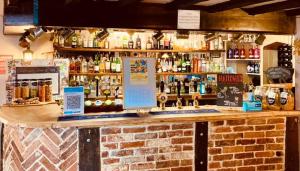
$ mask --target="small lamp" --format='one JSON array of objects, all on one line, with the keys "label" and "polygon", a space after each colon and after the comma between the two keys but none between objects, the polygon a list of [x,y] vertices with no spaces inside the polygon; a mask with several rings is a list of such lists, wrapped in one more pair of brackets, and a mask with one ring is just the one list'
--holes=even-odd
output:
[{"label": "small lamp", "polygon": [[33,51],[29,49],[31,48],[28,46],[26,50],[23,51],[23,59],[25,62],[29,62],[32,61],[33,55]]}]

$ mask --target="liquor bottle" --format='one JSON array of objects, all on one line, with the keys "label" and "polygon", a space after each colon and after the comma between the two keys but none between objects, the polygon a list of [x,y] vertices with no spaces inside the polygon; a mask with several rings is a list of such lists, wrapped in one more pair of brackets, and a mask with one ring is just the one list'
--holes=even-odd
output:
[{"label": "liquor bottle", "polygon": [[89,73],[93,73],[94,71],[94,62],[92,58],[93,57],[90,57],[88,63],[88,71]]},{"label": "liquor bottle", "polygon": [[119,73],[121,72],[121,61],[120,57],[117,57],[116,60],[116,72]]},{"label": "liquor bottle", "polygon": [[238,46],[236,45],[234,49],[234,58],[237,59],[240,57]]},{"label": "liquor bottle", "polygon": [[153,44],[153,49],[159,49],[159,43],[157,39],[156,38],[152,38]]},{"label": "liquor bottle", "polygon": [[173,50],[173,42],[171,37],[170,36],[169,45],[169,49],[172,50]]},{"label": "liquor bottle", "polygon": [[182,56],[181,65],[182,69],[181,67],[181,72],[185,73],[186,71],[187,73],[186,62],[185,58],[186,57]]},{"label": "liquor bottle", "polygon": [[111,64],[110,57],[108,54],[105,59],[105,72],[107,72],[107,73],[111,72]]},{"label": "liquor bottle", "polygon": [[111,72],[114,73],[116,72],[116,62],[114,57],[112,57],[111,61],[112,59],[111,64]]},{"label": "liquor bottle", "polygon": [[168,72],[172,72],[173,71],[172,68],[173,70],[174,60],[172,56],[170,58],[169,56],[168,70]]},{"label": "liquor bottle", "polygon": [[228,59],[233,59],[234,57],[234,51],[232,47],[233,46],[229,47],[228,51],[228,55],[227,53],[228,56]]},{"label": "liquor bottle", "polygon": [[105,57],[101,56],[100,59],[99,69],[100,73],[104,73],[105,71],[105,64],[106,66],[105,61]]},{"label": "liquor bottle", "polygon": [[191,72],[191,62],[188,54],[186,54],[186,72],[189,72],[187,73]]},{"label": "liquor bottle", "polygon": [[258,46],[258,44],[254,50],[254,58],[259,59],[260,57],[260,50]]},{"label": "liquor bottle", "polygon": [[83,58],[81,65],[81,73],[87,73],[88,71],[88,64],[85,58]]},{"label": "liquor bottle", "polygon": [[81,69],[81,61],[80,57],[78,57],[75,63],[75,67],[76,73],[80,73]]},{"label": "liquor bottle", "polygon": [[162,71],[162,66],[160,57],[157,58],[156,67],[157,73],[161,73]]},{"label": "liquor bottle", "polygon": [[59,45],[60,47],[64,47],[65,41],[64,37],[61,35],[58,37]]},{"label": "liquor bottle", "polygon": [[205,86],[206,88],[206,86],[204,82],[204,78],[202,78],[200,82],[200,94],[205,94],[206,92]]},{"label": "liquor bottle", "polygon": [[194,73],[198,72],[198,58],[195,56],[194,56],[192,61],[192,65],[193,67],[192,68]]},{"label": "liquor bottle", "polygon": [[75,73],[76,71],[76,62],[74,57],[73,56],[70,62],[69,68],[70,72],[69,70],[70,73]]},{"label": "liquor bottle", "polygon": [[250,47],[248,53],[249,51],[249,57],[250,59],[254,58],[254,47]]},{"label": "liquor bottle", "polygon": [[174,72],[178,72],[177,64],[177,60],[175,55],[174,54],[173,58],[172,62],[173,60],[173,62],[172,66],[173,64],[172,68],[173,73]]},{"label": "liquor bottle", "polygon": [[164,39],[164,49],[167,49],[168,51],[170,44],[170,42],[167,36],[165,36]]},{"label": "liquor bottle", "polygon": [[136,40],[136,44],[135,48],[137,49],[141,49],[141,40],[138,34]]},{"label": "liquor bottle", "polygon": [[77,36],[75,32],[72,36],[72,40],[71,45],[72,48],[76,48],[77,46]]},{"label": "liquor bottle", "polygon": [[160,93],[163,93],[165,89],[164,86],[164,82],[163,79],[160,83],[159,88],[160,86]]},{"label": "liquor bottle", "polygon": [[98,54],[95,55],[94,66],[94,71],[95,73],[99,73],[99,58]]},{"label": "liquor bottle", "polygon": [[134,43],[131,36],[130,35],[130,40],[128,42],[128,49],[133,49],[134,47]]},{"label": "liquor bottle", "polygon": [[93,48],[93,42],[94,44],[93,35],[91,33],[89,36],[88,42],[88,46],[89,48]]},{"label": "liquor bottle", "polygon": [[128,49],[128,40],[127,36],[123,36],[122,40],[123,44],[123,49]]},{"label": "liquor bottle", "polygon": [[244,44],[240,50],[240,57],[241,59],[245,59],[246,55],[245,57],[245,51]]},{"label": "liquor bottle", "polygon": [[162,50],[164,49],[164,39],[161,39],[159,42],[159,49]]},{"label": "liquor bottle", "polygon": [[177,97],[182,97],[180,96],[181,92],[181,84],[180,80],[177,80],[177,85],[176,83],[177,91]]},{"label": "liquor bottle", "polygon": [[79,30],[77,34],[77,47],[83,47],[83,41],[81,33],[81,30]]},{"label": "liquor bottle", "polygon": [[182,64],[181,59],[180,57],[177,61],[177,72],[182,72]]},{"label": "liquor bottle", "polygon": [[109,41],[107,37],[104,42],[104,47],[105,49],[109,49]]},{"label": "liquor bottle", "polygon": [[152,49],[152,43],[150,37],[149,37],[147,42],[146,45],[146,49],[148,50]]},{"label": "liquor bottle", "polygon": [[167,69],[168,65],[166,59],[163,58],[161,61],[162,72],[167,72]]},{"label": "liquor bottle", "polygon": [[189,93],[190,82],[189,82],[188,78],[185,78],[184,81],[184,93],[187,94]]}]

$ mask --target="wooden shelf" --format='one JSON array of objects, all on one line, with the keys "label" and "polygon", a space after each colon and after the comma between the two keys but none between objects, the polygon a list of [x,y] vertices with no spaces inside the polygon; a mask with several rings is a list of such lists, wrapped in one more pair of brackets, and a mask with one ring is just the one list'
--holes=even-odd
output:
[{"label": "wooden shelf", "polygon": [[153,50],[135,49],[110,49],[92,48],[80,48],[62,47],[58,47],[54,48],[58,51],[73,52],[128,52],[145,53],[182,53],[202,53],[200,52],[206,53],[221,52],[225,52],[225,50]]},{"label": "wooden shelf", "polygon": [[199,75],[214,74],[219,74],[222,72],[206,72],[196,73],[192,72],[188,73],[177,73],[167,72],[163,72],[161,73],[160,73],[155,74],[159,76],[163,75],[161,76],[166,75]]},{"label": "wooden shelf", "polygon": [[228,61],[260,61],[260,59],[225,59]]},{"label": "wooden shelf", "polygon": [[264,84],[263,86],[267,87],[276,88],[285,88],[290,89],[294,86],[293,85],[292,83],[280,83],[276,84]]},{"label": "wooden shelf", "polygon": [[[69,75],[87,76],[121,76],[124,74],[122,73],[69,73]],[[160,73],[156,73],[157,76],[172,75],[198,75],[215,74],[220,74],[220,72],[211,72],[195,73],[191,72],[187,73],[175,73],[167,72],[164,72]]]},{"label": "wooden shelf", "polygon": [[260,76],[260,73],[246,73],[246,75],[249,75]]},{"label": "wooden shelf", "polygon": [[73,75],[84,76],[121,76],[124,74],[120,73],[69,73],[69,75]]}]

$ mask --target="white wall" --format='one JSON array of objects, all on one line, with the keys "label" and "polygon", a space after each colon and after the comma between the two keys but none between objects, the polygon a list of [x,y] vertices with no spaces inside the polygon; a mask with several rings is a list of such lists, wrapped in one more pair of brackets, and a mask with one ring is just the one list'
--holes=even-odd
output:
[{"label": "white wall", "polygon": [[[16,36],[14,35],[3,35],[3,22],[4,4],[4,0],[0,0],[0,55],[13,55],[14,58],[22,58],[22,53],[24,49],[22,48],[18,45],[19,39],[21,35]],[[42,58],[42,54],[45,52],[49,52],[54,50],[53,49],[51,42],[49,40],[50,35],[48,34],[44,34],[37,40],[31,44],[31,48],[34,52],[34,59],[37,58]]]}]

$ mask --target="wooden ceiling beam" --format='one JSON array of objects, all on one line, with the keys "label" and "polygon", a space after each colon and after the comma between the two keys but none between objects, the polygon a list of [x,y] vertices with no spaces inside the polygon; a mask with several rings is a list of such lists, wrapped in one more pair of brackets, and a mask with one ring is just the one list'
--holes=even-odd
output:
[{"label": "wooden ceiling beam", "polygon": [[296,8],[298,9],[287,10],[285,11],[288,16],[293,16],[300,15],[300,8]]},{"label": "wooden ceiling beam", "polygon": [[300,7],[300,1],[298,0],[288,0],[286,1],[280,2],[267,5],[260,6],[252,8],[244,8],[243,10],[249,14],[250,15],[254,15],[266,13],[271,12],[283,10],[287,9]]},{"label": "wooden ceiling beam", "polygon": [[208,0],[174,0],[166,5],[169,6],[167,7],[179,9],[183,8],[187,8],[191,7],[195,4],[201,2],[206,1]]},{"label": "wooden ceiling beam", "polygon": [[229,1],[228,1],[214,5],[213,5],[208,8],[208,12],[216,12],[229,10],[231,9],[244,7],[250,5],[266,2],[271,1],[273,0],[231,0]]}]

